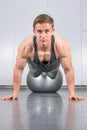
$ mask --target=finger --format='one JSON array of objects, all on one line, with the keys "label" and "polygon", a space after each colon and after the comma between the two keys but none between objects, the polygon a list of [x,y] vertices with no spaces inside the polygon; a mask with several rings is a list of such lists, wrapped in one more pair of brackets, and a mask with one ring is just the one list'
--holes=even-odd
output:
[{"label": "finger", "polygon": [[68,98],[71,100],[81,101],[86,99],[85,98],[77,96],[73,97]]},{"label": "finger", "polygon": [[17,100],[19,98],[17,97],[13,97],[13,100]]},{"label": "finger", "polygon": [[78,97],[78,100],[81,101],[86,100],[82,97]]},{"label": "finger", "polygon": [[71,100],[79,101],[78,98],[79,97],[75,97]]},{"label": "finger", "polygon": [[74,100],[78,101],[78,98],[75,96],[71,96],[70,95],[69,100]]},{"label": "finger", "polygon": [[2,98],[0,98],[0,100],[15,100],[19,98],[17,96],[9,95],[11,96],[6,96]]},{"label": "finger", "polygon": [[69,99],[70,100],[77,100],[76,97],[74,97],[70,96]]},{"label": "finger", "polygon": [[2,97],[4,98],[0,98],[0,100],[6,100],[6,97]]},{"label": "finger", "polygon": [[76,96],[78,97],[75,97],[76,102],[77,101],[81,101],[80,97]]},{"label": "finger", "polygon": [[8,96],[1,98],[1,100],[8,100],[14,98],[11,96]]},{"label": "finger", "polygon": [[75,97],[77,101],[79,101],[86,100],[82,97],[77,96]]},{"label": "finger", "polygon": [[13,98],[13,96],[9,96],[5,99],[8,100],[12,100]]}]

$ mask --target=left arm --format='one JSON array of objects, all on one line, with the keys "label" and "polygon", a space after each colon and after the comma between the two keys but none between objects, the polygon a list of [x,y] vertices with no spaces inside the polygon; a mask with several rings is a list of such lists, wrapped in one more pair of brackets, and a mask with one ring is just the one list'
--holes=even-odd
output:
[{"label": "left arm", "polygon": [[65,75],[66,79],[67,86],[68,88],[70,98],[72,96],[70,95],[75,95],[75,86],[74,88],[75,84],[75,80],[74,71],[71,60],[69,57],[62,57],[64,58],[60,58],[61,64],[64,70]]},{"label": "left arm", "polygon": [[70,54],[69,56],[65,56],[64,58],[61,58],[61,64],[63,68],[65,73],[66,81],[69,93],[69,97],[70,101],[72,99],[79,101],[77,100],[83,100],[84,98],[77,95],[76,96],[75,89],[75,81],[74,70],[71,59],[71,58]]},{"label": "left arm", "polygon": [[69,93],[69,97],[70,101],[72,99],[79,101],[77,100],[84,100],[84,98],[77,95],[76,96],[75,89],[75,81],[74,68],[73,69],[71,54],[69,44],[68,46],[67,42],[60,38],[57,39],[58,44],[56,44],[56,48],[58,49],[56,49],[58,54],[57,54],[60,59],[60,61],[65,73],[66,81]]}]

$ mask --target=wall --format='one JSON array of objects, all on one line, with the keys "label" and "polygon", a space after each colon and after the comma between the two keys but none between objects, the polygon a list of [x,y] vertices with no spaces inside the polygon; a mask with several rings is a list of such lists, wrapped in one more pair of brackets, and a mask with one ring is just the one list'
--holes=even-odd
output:
[{"label": "wall", "polygon": [[[46,13],[50,15],[54,18],[55,22],[55,29],[56,33],[62,37],[67,40],[71,47],[72,58],[75,71],[76,83],[76,85],[83,85],[83,84],[87,85],[87,83],[85,75],[87,75],[85,68],[86,66],[86,60],[85,60],[87,52],[86,53],[87,44],[86,46],[87,38],[87,18],[86,14],[87,10],[86,5],[87,5],[86,0],[75,0],[77,1],[69,0],[42,0],[36,0],[38,1],[30,0],[0,0],[0,85],[11,85],[12,83],[13,72],[13,68],[15,64],[15,59],[17,51],[18,46],[21,41],[29,35],[32,34],[32,23],[34,19],[38,14],[42,13]],[[26,77],[28,70],[28,66],[26,66],[26,67],[23,74],[22,80],[22,84],[26,84]],[[65,83],[65,78],[62,67],[61,70],[63,74],[64,80],[64,85],[66,82]]]},{"label": "wall", "polygon": [[87,12],[86,14],[87,10],[87,0],[83,0],[79,1],[81,2],[81,36],[82,50],[82,55],[81,53],[82,59],[82,63],[81,61],[82,69],[82,84],[86,84],[87,86],[87,67],[86,69],[87,65],[86,66],[87,62],[86,58],[87,54]]}]

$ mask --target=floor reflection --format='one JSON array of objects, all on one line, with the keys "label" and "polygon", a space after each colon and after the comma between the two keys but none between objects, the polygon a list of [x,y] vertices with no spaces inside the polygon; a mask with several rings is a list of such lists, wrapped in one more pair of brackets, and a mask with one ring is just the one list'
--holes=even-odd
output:
[{"label": "floor reflection", "polygon": [[65,130],[75,130],[76,128],[75,119],[76,119],[75,115],[76,117],[76,108],[75,110],[76,106],[76,102],[74,101],[69,101],[68,108],[67,110],[65,123],[66,125],[65,126]]},{"label": "floor reflection", "polygon": [[14,130],[22,130],[23,129],[23,125],[21,119],[22,119],[21,115],[20,106],[18,100],[15,100],[12,102],[13,112],[12,111],[13,115],[12,118],[13,116],[12,122],[13,120],[12,125],[13,123],[12,128]]},{"label": "floor reflection", "polygon": [[62,112],[63,104],[62,99],[60,95],[56,93],[32,93],[32,94],[28,96],[27,103],[27,111],[29,120],[28,125],[29,129],[32,130],[37,130],[39,129],[44,130],[46,127],[46,129],[55,130],[61,129],[62,130],[62,123],[61,125],[62,121],[62,114],[61,116]]}]

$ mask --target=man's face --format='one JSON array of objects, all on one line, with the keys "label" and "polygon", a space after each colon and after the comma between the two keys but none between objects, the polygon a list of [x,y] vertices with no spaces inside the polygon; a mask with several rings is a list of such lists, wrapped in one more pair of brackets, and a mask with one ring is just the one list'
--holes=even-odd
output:
[{"label": "man's face", "polygon": [[54,31],[54,29],[53,29],[51,24],[47,23],[39,24],[38,22],[35,26],[35,27],[33,31],[35,36],[36,36],[37,40],[37,42],[38,42],[44,45],[50,42],[51,41],[51,37]]}]

